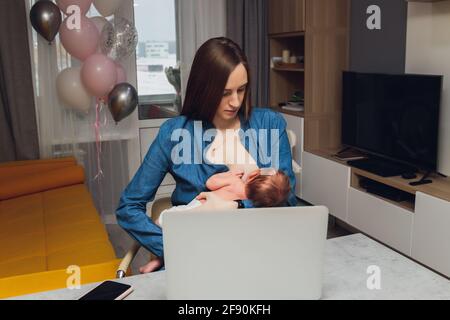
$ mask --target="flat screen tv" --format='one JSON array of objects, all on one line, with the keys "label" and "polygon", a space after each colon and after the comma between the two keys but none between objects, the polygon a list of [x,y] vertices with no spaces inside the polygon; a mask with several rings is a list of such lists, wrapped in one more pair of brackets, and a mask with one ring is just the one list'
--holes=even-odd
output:
[{"label": "flat screen tv", "polygon": [[418,169],[436,171],[437,165],[438,141],[438,132],[442,83],[442,76],[405,74],[398,75],[388,74],[361,73],[345,71],[343,75],[342,141],[344,145],[364,151],[370,154],[412,166]]}]

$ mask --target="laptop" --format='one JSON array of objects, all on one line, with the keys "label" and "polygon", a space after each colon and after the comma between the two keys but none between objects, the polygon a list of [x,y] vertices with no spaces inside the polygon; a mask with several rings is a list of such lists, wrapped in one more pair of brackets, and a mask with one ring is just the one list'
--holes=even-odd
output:
[{"label": "laptop", "polygon": [[212,212],[169,212],[165,215],[163,239],[168,299],[185,300],[289,300],[304,299],[313,300],[321,298],[323,271],[323,263],[328,221],[328,211],[327,207],[299,207],[240,209]]}]

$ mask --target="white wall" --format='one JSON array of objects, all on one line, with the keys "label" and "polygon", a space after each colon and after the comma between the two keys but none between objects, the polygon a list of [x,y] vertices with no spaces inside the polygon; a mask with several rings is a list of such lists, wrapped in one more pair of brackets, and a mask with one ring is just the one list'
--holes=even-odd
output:
[{"label": "white wall", "polygon": [[439,140],[438,171],[446,175],[450,175],[450,1],[432,3],[409,3],[408,8],[407,36],[406,57],[406,73],[433,74],[443,75],[444,79]]}]

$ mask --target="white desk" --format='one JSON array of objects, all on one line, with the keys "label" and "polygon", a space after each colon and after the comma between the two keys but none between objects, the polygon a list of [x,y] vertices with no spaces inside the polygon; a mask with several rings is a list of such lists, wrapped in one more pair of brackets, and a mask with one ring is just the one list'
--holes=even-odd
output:
[{"label": "white desk", "polygon": [[[357,234],[349,236],[327,240],[326,254],[324,270],[323,299],[450,299],[450,281],[443,277],[361,234]],[[165,271],[130,277],[119,281],[130,284],[134,287],[134,292],[126,299],[145,299],[158,300],[165,299]],[[76,299],[93,288],[95,284],[84,285],[80,290],[70,290],[66,289],[47,292],[13,298],[20,299],[33,300],[37,299],[66,300]],[[370,274],[367,273],[368,266],[377,265],[381,271],[381,290],[369,290],[366,284]]]}]

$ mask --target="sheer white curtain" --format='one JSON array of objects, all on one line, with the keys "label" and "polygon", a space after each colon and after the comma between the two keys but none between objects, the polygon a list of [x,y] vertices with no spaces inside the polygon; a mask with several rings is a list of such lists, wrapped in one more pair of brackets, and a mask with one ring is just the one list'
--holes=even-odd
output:
[{"label": "sheer white curtain", "polygon": [[207,40],[214,37],[226,36],[226,0],[176,0],[178,24],[178,32],[180,52],[181,81],[182,85],[182,95],[184,98],[185,91],[193,59],[198,48]]},{"label": "sheer white curtain", "polygon": [[[116,125],[107,107],[102,108],[100,115],[101,125],[100,129],[101,141],[100,165],[103,172],[103,177],[95,179],[98,169],[96,139],[94,124],[96,119],[95,103],[92,99],[90,110],[87,115],[81,114],[66,107],[59,100],[56,90],[56,78],[61,70],[82,64],[77,60],[72,59],[61,44],[58,35],[51,46],[36,33],[28,20],[29,37],[33,71],[36,109],[39,132],[40,154],[41,158],[51,158],[69,156],[75,156],[80,164],[84,166],[86,174],[86,183],[94,199],[95,204],[105,221],[114,220],[114,213],[121,192],[128,183],[131,173],[136,168],[130,168],[129,150],[131,145],[135,145],[138,138],[137,119],[136,112]],[[136,74],[133,70],[127,70],[128,80],[132,84],[136,87],[136,80],[129,77]],[[123,63],[126,69],[130,69],[136,63],[129,63],[134,59],[134,55]],[[27,5],[27,13],[37,0],[24,0]]]}]

